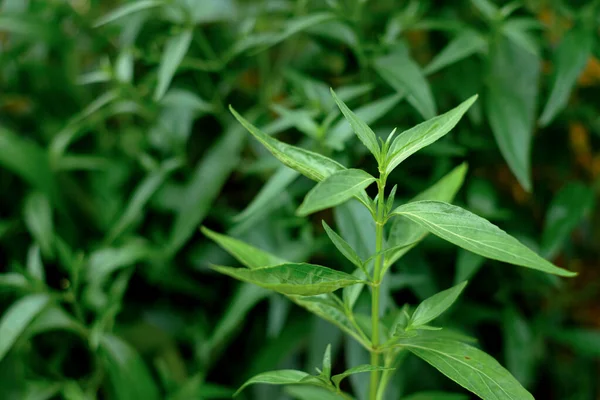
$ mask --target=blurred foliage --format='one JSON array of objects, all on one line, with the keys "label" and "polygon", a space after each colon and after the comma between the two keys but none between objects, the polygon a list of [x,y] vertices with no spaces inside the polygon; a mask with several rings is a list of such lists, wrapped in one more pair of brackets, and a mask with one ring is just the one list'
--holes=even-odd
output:
[{"label": "blurred foliage", "polygon": [[[457,202],[489,219],[559,265],[580,273],[568,281],[482,259],[430,237],[395,265],[382,303],[413,304],[460,280],[472,279],[464,297],[446,318],[448,324],[481,339],[479,344],[510,370],[538,399],[591,400],[600,397],[600,208],[593,206],[600,192],[600,2],[588,0],[461,1],[327,0],[4,0],[0,2],[0,192],[0,399],[227,399],[247,377],[271,368],[318,368],[325,346],[331,342],[334,373],[360,363],[362,354],[333,327],[257,287],[242,285],[212,272],[208,263],[236,264],[197,230],[201,223],[293,261],[318,260],[350,268],[328,242],[319,220],[335,224],[351,245],[368,250],[370,241],[353,233],[365,220],[351,203],[307,221],[293,214],[311,183],[277,164],[234,120],[226,107],[229,103],[272,136],[329,155],[347,165],[365,165],[371,161],[328,95],[331,86],[379,135],[409,127],[453,107],[476,92],[482,96],[455,131],[405,162],[387,181],[398,186],[397,199],[409,199],[466,159],[470,171]],[[416,358],[408,357],[393,378],[388,398],[438,398],[434,391],[456,392],[449,399],[469,398],[462,389]],[[251,399],[326,398],[312,388],[275,388],[258,385],[240,395]],[[341,385],[360,398],[369,376],[355,375]]]}]

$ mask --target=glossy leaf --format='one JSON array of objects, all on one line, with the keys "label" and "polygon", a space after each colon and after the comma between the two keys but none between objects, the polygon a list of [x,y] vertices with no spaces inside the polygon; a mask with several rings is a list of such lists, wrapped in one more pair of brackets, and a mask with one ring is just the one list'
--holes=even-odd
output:
[{"label": "glossy leaf", "polygon": [[461,342],[445,338],[438,338],[427,335],[422,335],[416,337],[401,339],[399,343],[405,348],[435,367],[439,371],[457,383],[485,400],[533,400],[533,396],[521,386],[519,382],[491,356],[476,348]]},{"label": "glossy leaf", "polygon": [[466,281],[453,287],[440,292],[426,299],[418,305],[411,318],[406,329],[417,328],[433,320],[450,308],[467,285],[467,281]]},{"label": "glossy leaf", "polygon": [[338,389],[339,388],[341,381],[347,377],[355,374],[376,371],[380,371],[391,370],[394,368],[385,368],[387,367],[369,365],[365,364],[366,365],[360,365],[349,369],[340,374],[334,375],[331,379]]},{"label": "glossy leaf", "polygon": [[331,93],[336,103],[346,119],[350,124],[353,130],[359,139],[369,150],[372,153],[376,160],[379,160],[381,152],[377,138],[375,134],[370,127],[351,110],[346,105],[336,94],[331,88]]},{"label": "glossy leaf", "polygon": [[470,29],[466,29],[451,40],[448,44],[425,68],[423,72],[426,74],[432,74],[447,66],[448,66],[483,50],[487,47],[487,43],[479,33]]},{"label": "glossy leaf", "polygon": [[34,318],[44,309],[49,302],[50,298],[47,294],[33,294],[22,298],[10,306],[2,316],[0,320],[0,361],[2,361],[8,352]]},{"label": "glossy leaf", "polygon": [[443,114],[428,120],[400,134],[392,143],[389,150],[389,155],[385,166],[385,170],[387,174],[391,173],[401,162],[422,148],[427,146],[433,143],[448,133],[459,122],[462,117],[476,100],[478,95],[474,95],[455,108]]},{"label": "glossy leaf", "polygon": [[117,20],[126,16],[140,11],[157,7],[165,4],[165,0],[141,0],[130,3],[127,3],[116,9],[99,19],[95,22],[94,27],[99,27]]},{"label": "glossy leaf", "polygon": [[176,71],[188,50],[192,39],[193,33],[192,29],[186,29],[177,35],[169,39],[166,44],[161,60],[158,72],[158,82],[154,94],[154,100],[159,101],[164,95],[169,87],[170,84]]},{"label": "glossy leaf", "polygon": [[362,191],[377,179],[366,172],[358,169],[348,169],[333,173],[315,186],[306,196],[297,211],[297,215],[305,216],[318,211],[336,206],[343,203],[362,192]]},{"label": "glossy leaf", "polygon": [[321,381],[305,372],[296,370],[280,370],[276,371],[271,371],[262,373],[255,376],[246,381],[238,390],[234,395],[235,398],[238,394],[249,385],[258,384],[281,385],[293,385],[297,384],[316,385],[324,385]]},{"label": "glossy leaf", "polygon": [[392,213],[400,216],[405,217],[418,224],[432,233],[460,247],[488,258],[562,276],[573,276],[577,274],[555,266],[541,257],[499,228],[488,221],[464,209],[447,203],[436,201],[417,201],[399,207]]},{"label": "glossy leaf", "polygon": [[338,250],[343,255],[357,267],[363,269],[364,267],[363,262],[354,249],[340,236],[323,220],[322,223],[326,233],[334,245]]},{"label": "glossy leaf", "polygon": [[340,288],[363,282],[359,279],[346,273],[318,265],[303,263],[288,263],[275,266],[252,269],[234,268],[219,266],[213,266],[212,268],[219,272],[240,280],[247,282],[288,295],[310,296],[332,292]]}]

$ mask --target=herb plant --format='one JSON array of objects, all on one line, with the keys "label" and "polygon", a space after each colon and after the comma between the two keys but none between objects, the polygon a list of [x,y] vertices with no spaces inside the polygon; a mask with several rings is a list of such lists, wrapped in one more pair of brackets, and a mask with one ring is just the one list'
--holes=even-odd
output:
[{"label": "herb plant", "polygon": [[[305,216],[355,199],[367,209],[374,222],[375,252],[363,260],[354,248],[323,221],[323,227],[334,246],[357,268],[351,273],[315,264],[290,262],[238,240],[203,228],[203,232],[240,261],[247,268],[236,268],[214,265],[214,270],[237,279],[283,294],[293,302],[337,326],[363,346],[370,354],[370,364],[358,365],[338,374],[332,375],[330,347],[325,351],[322,368],[315,375],[297,370],[278,370],[260,373],[243,384],[237,393],[252,384],[299,385],[316,386],[347,399],[353,398],[341,390],[340,383],[345,377],[360,373],[370,373],[369,400],[382,400],[394,370],[399,368],[404,355],[407,351],[423,359],[449,378],[483,399],[533,399],[532,395],[505,369],[492,357],[467,343],[469,339],[431,323],[453,304],[467,285],[465,281],[425,299],[416,308],[408,305],[381,315],[380,290],[389,268],[429,233],[480,256],[568,278],[575,274],[552,264],[485,219],[450,203],[461,186],[466,170],[465,166],[458,167],[437,183],[407,203],[397,206],[394,201],[396,186],[386,195],[386,181],[396,168],[411,155],[446,135],[460,120],[478,97],[473,96],[448,112],[430,119],[398,135],[393,130],[384,141],[342,101],[332,89],[331,95],[358,138],[377,161],[378,176],[360,169],[347,168],[329,157],[281,142],[263,132],[231,108],[233,115],[251,134],[283,164],[318,183],[310,190],[297,210],[298,216]],[[355,311],[355,303],[365,287],[370,288],[371,316]],[[365,190],[372,185],[377,185],[377,194],[372,199]],[[343,289],[341,298],[334,293],[339,289]]]}]

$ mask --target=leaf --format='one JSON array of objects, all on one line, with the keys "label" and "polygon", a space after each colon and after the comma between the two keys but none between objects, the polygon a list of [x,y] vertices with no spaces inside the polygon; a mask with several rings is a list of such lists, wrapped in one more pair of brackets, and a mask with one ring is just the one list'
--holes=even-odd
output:
[{"label": "leaf", "polygon": [[328,345],[323,356],[322,371],[321,375],[327,379],[328,380],[330,379],[331,375],[331,346],[329,343]]},{"label": "leaf", "polygon": [[458,254],[456,264],[456,270],[455,274],[454,283],[457,284],[463,281],[471,279],[483,265],[485,261],[485,258],[477,254],[465,250],[461,248],[458,250]]},{"label": "leaf", "polygon": [[337,96],[335,92],[331,88],[331,93],[336,103],[346,119],[350,124],[353,130],[359,139],[372,154],[378,162],[380,161],[381,151],[376,135],[369,126],[352,111],[348,108],[344,102]]},{"label": "leaf", "polygon": [[386,174],[389,174],[404,160],[422,148],[428,146],[448,133],[460,120],[466,112],[476,100],[478,96],[474,95],[453,109],[441,115],[435,117],[415,126],[399,135],[392,143],[388,153],[389,154],[385,167]]},{"label": "leaf", "polygon": [[542,126],[546,126],[554,119],[556,115],[566,107],[571,92],[575,85],[577,79],[585,67],[592,52],[594,44],[594,32],[582,23],[566,33],[556,50],[554,60],[555,72],[553,78],[551,91],[539,121]]},{"label": "leaf", "polygon": [[340,374],[334,375],[331,379],[338,389],[342,380],[347,377],[355,374],[367,372],[378,371],[393,370],[393,368],[385,368],[387,367],[369,365],[365,364],[366,365],[361,365],[351,368]]},{"label": "leaf", "polygon": [[97,20],[92,27],[96,28],[101,26],[107,24],[131,14],[144,10],[157,7],[165,4],[165,0],[139,0],[134,2],[125,4]]},{"label": "leaf", "polygon": [[158,256],[158,250],[146,241],[138,238],[130,240],[119,247],[106,247],[95,251],[90,254],[85,277],[88,282],[92,282],[98,284],[105,281],[109,275],[118,270]]},{"label": "leaf", "polygon": [[253,269],[247,269],[218,266],[211,267],[217,271],[237,279],[288,295],[292,295],[309,296],[332,292],[343,287],[363,282],[355,277],[346,273],[317,265],[305,263],[288,263],[280,265]]},{"label": "leaf", "polygon": [[30,276],[41,282],[45,282],[45,272],[41,257],[40,248],[38,245],[33,245],[28,249],[27,262],[27,270]]},{"label": "leaf", "polygon": [[250,385],[257,384],[282,385],[293,385],[297,384],[318,385],[322,385],[322,382],[316,378],[305,372],[296,370],[280,370],[276,371],[271,371],[262,373],[255,376],[246,381],[236,392],[233,397],[235,397],[245,388]]},{"label": "leaf", "polygon": [[286,263],[286,261],[272,254],[245,243],[241,241],[225,235],[219,234],[205,227],[201,227],[202,233],[217,243],[221,247],[237,259],[242,264],[251,269],[269,266],[273,266]]},{"label": "leaf", "polygon": [[552,332],[550,336],[558,342],[568,346],[578,354],[583,357],[597,359],[600,355],[600,333],[596,330],[580,328],[571,328],[569,329],[562,329]]},{"label": "leaf", "polygon": [[532,141],[538,92],[538,81],[540,73],[540,60],[529,52],[514,44],[506,39],[501,39],[492,50],[491,57],[491,73],[494,79],[488,80],[488,89],[485,107],[495,139],[505,160],[523,188],[527,191],[531,191],[530,160],[531,143]]},{"label": "leaf", "polygon": [[350,397],[343,397],[342,395],[335,393],[323,388],[315,386],[290,386],[285,388],[285,392],[291,396],[295,399],[300,400],[313,400],[317,399],[322,400],[346,400]]},{"label": "leaf", "polygon": [[455,393],[434,391],[430,391],[426,392],[421,392],[410,395],[408,397],[404,397],[400,400],[469,400],[469,396],[464,394],[459,393]]},{"label": "leaf", "polygon": [[577,274],[555,266],[535,253],[502,230],[488,221],[464,209],[447,203],[436,201],[419,201],[406,204],[394,210],[393,214],[403,216],[420,225],[439,237],[465,249],[488,258],[562,276],[570,277]]},{"label": "leaf", "polygon": [[569,235],[577,226],[589,211],[593,209],[594,201],[594,192],[590,188],[579,182],[572,182],[565,185],[556,195],[553,199],[547,211],[544,229],[542,235],[541,248],[541,252],[545,257],[554,258],[562,248]]},{"label": "leaf", "polygon": [[296,212],[300,216],[305,216],[318,211],[336,206],[343,203],[362,192],[362,191],[377,179],[366,172],[358,169],[348,169],[341,171],[335,172],[319,183],[305,196],[304,200]]},{"label": "leaf", "polygon": [[483,51],[486,47],[487,43],[478,32],[471,29],[465,29],[449,42],[449,44],[424,68],[423,72],[428,75],[436,72],[445,67],[455,63],[476,53]]},{"label": "leaf", "polygon": [[424,325],[433,320],[450,308],[467,285],[467,281],[466,281],[436,294],[426,299],[418,305],[411,318],[406,329],[417,328]]},{"label": "leaf", "polygon": [[438,338],[427,335],[423,335],[415,337],[401,339],[399,344],[433,366],[446,376],[473,393],[485,400],[533,400],[533,396],[522,387],[518,381],[491,356],[476,348],[461,342],[445,338]]},{"label": "leaf", "polygon": [[30,337],[45,332],[57,330],[61,330],[73,332],[85,338],[88,333],[87,328],[77,321],[62,308],[55,305],[50,305],[43,310],[32,322],[27,328],[27,335]]},{"label": "leaf", "polygon": [[507,307],[504,312],[502,321],[504,344],[504,354],[507,368],[517,380],[527,387],[531,384],[537,367],[535,338],[528,322],[514,307]]},{"label": "leaf", "polygon": [[275,104],[270,107],[280,116],[280,119],[287,121],[292,126],[293,126],[301,132],[310,137],[317,138],[321,129],[314,120],[314,112],[302,109],[289,109],[277,104]]},{"label": "leaf", "polygon": [[187,90],[174,88],[168,91],[161,100],[161,105],[165,107],[176,108],[181,108],[191,110],[199,114],[214,112],[212,105],[201,98],[195,93]]},{"label": "leaf", "polygon": [[166,44],[165,48],[162,55],[158,73],[158,82],[154,94],[154,100],[158,101],[163,97],[167,90],[179,65],[183,59],[189,48],[193,34],[193,29],[186,29],[176,36],[169,39]]},{"label": "leaf", "polygon": [[340,236],[336,232],[330,228],[328,224],[323,220],[322,224],[329,238],[337,249],[341,253],[358,268],[364,269],[363,262],[353,248]]},{"label": "leaf", "polygon": [[374,67],[378,74],[393,88],[399,93],[407,95],[408,102],[426,119],[433,118],[436,114],[436,105],[428,83],[422,71],[417,63],[410,58],[407,50],[405,51],[398,51],[389,55],[375,59],[374,62]]},{"label": "leaf", "polygon": [[0,320],[0,354],[0,363],[26,328],[31,322],[46,306],[51,298],[46,294],[32,294],[18,300],[7,309]]}]

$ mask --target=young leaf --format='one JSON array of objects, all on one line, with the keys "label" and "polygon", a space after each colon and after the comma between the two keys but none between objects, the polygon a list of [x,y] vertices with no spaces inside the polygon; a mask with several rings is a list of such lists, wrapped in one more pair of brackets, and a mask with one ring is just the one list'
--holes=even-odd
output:
[{"label": "young leaf", "polygon": [[332,345],[328,344],[323,357],[322,372],[322,376],[324,376],[329,382],[329,380],[331,376],[331,346]]},{"label": "young leaf", "polygon": [[37,192],[27,196],[25,203],[24,217],[26,225],[31,234],[39,245],[43,254],[47,257],[53,257],[54,251],[53,245],[54,239],[54,229],[52,217],[52,209],[48,197],[41,193]]},{"label": "young leaf", "polygon": [[297,211],[297,215],[305,216],[318,211],[336,206],[343,203],[362,192],[363,190],[376,180],[376,179],[366,172],[358,169],[348,169],[333,173],[321,182],[318,183],[306,196]]},{"label": "young leaf", "polygon": [[328,224],[323,220],[322,224],[328,236],[336,248],[350,261],[358,268],[364,269],[363,261],[361,259],[352,247],[340,236],[336,232],[330,228]]},{"label": "young leaf", "polygon": [[585,66],[593,49],[594,43],[594,32],[583,24],[580,24],[566,33],[564,37],[556,50],[554,61],[555,71],[552,85],[552,89],[539,121],[542,126],[548,125],[560,111],[566,107],[569,97],[578,77]]},{"label": "young leaf", "polygon": [[165,94],[179,65],[187,52],[191,42],[193,34],[193,29],[186,29],[178,35],[168,40],[163,53],[158,73],[158,82],[154,94],[154,100],[159,101]]},{"label": "young leaf", "polygon": [[3,359],[25,329],[31,322],[44,308],[48,303],[50,299],[47,294],[32,294],[20,299],[9,307],[0,320],[0,361],[4,360]]},{"label": "young leaf", "polygon": [[426,324],[436,318],[448,309],[456,300],[466,286],[468,281],[462,283],[434,295],[421,302],[414,312],[408,324],[407,329],[418,328]]},{"label": "young leaf", "polygon": [[247,282],[288,295],[310,296],[332,292],[343,287],[363,282],[363,281],[349,274],[318,265],[303,263],[288,263],[275,266],[252,269],[235,268],[219,266],[213,266],[212,268],[219,272],[240,280]]},{"label": "young leaf", "polygon": [[242,264],[251,269],[287,263],[286,261],[274,255],[238,240],[225,235],[219,234],[205,227],[201,227],[202,233],[217,243],[221,247],[237,259]]},{"label": "young leaf", "polygon": [[367,372],[378,371],[393,370],[393,368],[385,368],[387,367],[369,365],[365,364],[366,365],[361,365],[351,368],[340,374],[334,375],[331,379],[338,389],[339,389],[341,381],[345,378],[351,375]]},{"label": "young leaf", "polygon": [[30,276],[42,282],[46,281],[45,280],[45,273],[44,268],[41,257],[40,248],[38,245],[32,245],[29,249],[27,257],[27,270]]},{"label": "young leaf", "polygon": [[247,380],[236,392],[233,397],[235,397],[249,385],[258,384],[281,385],[290,385],[303,384],[320,386],[324,386],[324,383],[313,376],[305,372],[296,370],[279,370],[275,371],[272,371],[261,373]]},{"label": "young leaf", "polygon": [[319,133],[319,127],[314,120],[314,113],[310,111],[299,109],[289,109],[275,103],[272,107],[273,111],[280,115],[280,118],[287,121],[293,126],[301,132],[312,138],[316,138]]},{"label": "young leaf", "polygon": [[482,37],[479,33],[471,29],[466,29],[453,38],[450,42],[424,69],[424,73],[428,75],[434,73],[447,66],[457,62],[474,54],[483,50],[487,46],[487,42]]},{"label": "young leaf", "polygon": [[360,140],[369,150],[378,162],[380,159],[381,151],[375,134],[369,126],[352,111],[348,108],[344,102],[337,96],[335,92],[331,88],[331,93],[336,103],[346,119],[350,124],[355,133]]},{"label": "young leaf", "polygon": [[465,249],[488,258],[513,264],[557,275],[569,277],[577,274],[555,266],[535,253],[502,230],[488,221],[464,209],[447,203],[436,201],[419,201],[403,205],[394,210],[392,214],[403,216],[418,224],[439,237]]},{"label": "young leaf", "polygon": [[433,366],[446,376],[473,393],[485,400],[534,400],[533,396],[505,369],[492,357],[480,350],[464,343],[450,339],[428,335],[419,335],[421,336],[400,339],[399,344]]},{"label": "young leaf", "polygon": [[134,2],[125,4],[97,20],[92,27],[96,28],[114,21],[124,17],[131,14],[144,10],[157,7],[165,4],[165,0],[141,0]]},{"label": "young leaf", "polygon": [[430,119],[404,132],[394,139],[390,148],[385,170],[387,174],[391,173],[401,162],[422,148],[428,146],[448,133],[459,121],[466,112],[477,99],[477,95],[474,95],[455,108],[443,114]]}]

